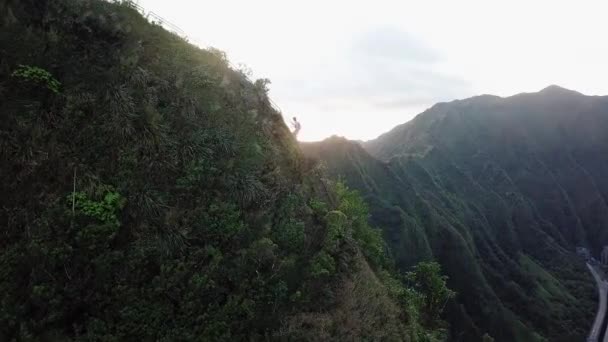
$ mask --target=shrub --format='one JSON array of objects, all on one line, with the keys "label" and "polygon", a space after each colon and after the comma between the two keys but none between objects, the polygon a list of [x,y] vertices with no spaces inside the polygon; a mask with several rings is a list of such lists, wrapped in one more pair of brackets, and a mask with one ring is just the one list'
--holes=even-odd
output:
[{"label": "shrub", "polygon": [[26,65],[19,65],[17,69],[12,73],[12,77],[14,77],[30,83],[43,86],[54,93],[58,94],[60,90],[61,83],[56,79],[55,79],[51,73],[44,69],[39,67]]}]

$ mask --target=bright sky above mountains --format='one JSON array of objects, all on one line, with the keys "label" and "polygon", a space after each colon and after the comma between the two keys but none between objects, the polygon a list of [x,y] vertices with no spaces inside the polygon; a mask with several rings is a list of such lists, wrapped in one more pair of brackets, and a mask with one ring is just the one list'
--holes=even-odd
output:
[{"label": "bright sky above mountains", "polygon": [[399,124],[407,121],[434,103],[488,93],[503,96],[539,90],[553,83],[591,95],[608,94],[607,1],[560,1],[556,0],[512,1],[428,1],[390,0],[342,1],[231,0],[213,1],[175,0],[139,0],[139,4],[178,25],[195,41],[204,46],[214,46],[226,52],[233,64],[245,63],[253,72],[253,78],[270,78],[270,96],[283,110],[286,121],[296,115],[302,124],[300,140],[319,140],[334,134],[361,140],[371,139]]}]

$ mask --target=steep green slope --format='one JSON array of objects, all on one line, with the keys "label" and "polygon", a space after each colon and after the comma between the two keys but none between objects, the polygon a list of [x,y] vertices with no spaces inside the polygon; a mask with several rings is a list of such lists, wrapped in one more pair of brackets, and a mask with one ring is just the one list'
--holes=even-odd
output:
[{"label": "steep green slope", "polygon": [[608,161],[605,157],[608,147],[608,117],[605,112],[608,107],[608,97],[591,97],[555,86],[551,86],[536,94],[522,94],[508,98],[485,96],[435,106],[412,121],[366,144],[366,149],[379,159],[386,160],[396,157],[405,158],[409,155],[421,155],[433,150],[443,153],[450,162],[484,186],[491,186],[500,195],[515,187],[534,203],[536,208],[553,226],[552,237],[571,244],[590,245],[596,253],[608,238],[608,231],[602,228],[608,223],[608,207],[606,200],[608,193],[608,183],[603,175],[608,169]]},{"label": "steep green slope", "polygon": [[449,314],[453,340],[472,341],[487,331],[499,341],[529,341],[537,333],[551,341],[569,341],[583,339],[591,323],[595,308],[593,283],[582,262],[573,253],[575,245],[588,245],[596,251],[607,241],[605,226],[608,213],[605,200],[607,160],[608,138],[608,98],[590,97],[556,87],[551,87],[535,94],[523,94],[508,98],[486,96],[436,105],[409,122],[364,145],[373,157],[357,144],[336,138],[302,147],[309,156],[323,160],[329,172],[363,193],[370,204],[373,222],[381,227],[399,265],[405,269],[421,257],[437,259],[442,264],[463,307],[451,307]]},{"label": "steep green slope", "polygon": [[25,0],[0,2],[0,237],[0,340],[166,340],[384,340],[439,340],[441,328],[420,318],[425,293],[406,288],[393,277],[377,231],[369,227],[365,207],[353,192],[323,182],[317,173],[307,169],[297,145],[280,116],[269,104],[264,81],[251,83],[241,73],[231,69],[220,51],[202,50],[151,23],[127,5],[93,0]]}]

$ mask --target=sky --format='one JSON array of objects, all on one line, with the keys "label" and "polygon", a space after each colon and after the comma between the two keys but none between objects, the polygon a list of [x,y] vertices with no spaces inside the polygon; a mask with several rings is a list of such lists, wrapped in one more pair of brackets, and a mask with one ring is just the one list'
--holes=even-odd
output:
[{"label": "sky", "polygon": [[523,92],[533,92],[554,84],[590,95],[608,95],[608,1],[511,0],[507,1],[479,0],[438,1],[434,0],[347,0],[313,0],[301,1],[279,0],[170,0],[138,0],[139,4],[180,27],[192,42],[204,47],[211,46],[225,51],[233,64],[251,70],[253,79],[266,78],[271,80],[269,95],[281,110],[287,123],[295,115],[303,126],[298,140],[313,141],[336,135],[358,140],[369,140],[412,118],[433,104],[483,94],[507,96]]}]

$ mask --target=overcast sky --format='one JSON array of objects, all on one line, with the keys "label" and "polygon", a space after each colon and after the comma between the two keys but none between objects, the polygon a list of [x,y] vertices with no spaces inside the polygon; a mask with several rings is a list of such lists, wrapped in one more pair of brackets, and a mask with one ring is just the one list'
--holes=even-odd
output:
[{"label": "overcast sky", "polygon": [[281,108],[287,121],[294,115],[302,122],[301,141],[319,140],[334,134],[361,140],[371,139],[410,119],[436,102],[464,98],[479,94],[512,95],[517,93],[537,91],[553,83],[591,95],[608,95],[608,1],[524,1],[460,0],[456,1],[402,0],[398,1],[378,0],[359,1],[313,0],[302,1],[266,0],[139,0],[139,4],[176,24],[200,45],[216,47],[226,52],[233,64],[243,63],[253,71],[253,78],[270,78],[270,96]]}]

